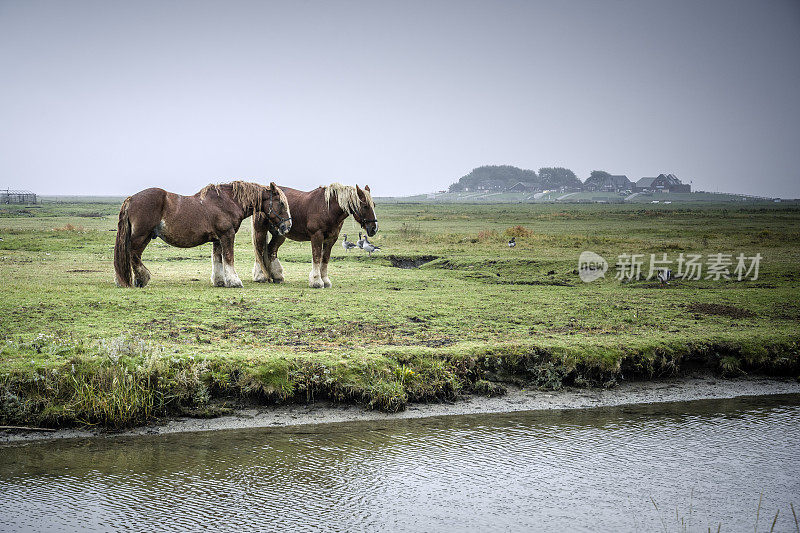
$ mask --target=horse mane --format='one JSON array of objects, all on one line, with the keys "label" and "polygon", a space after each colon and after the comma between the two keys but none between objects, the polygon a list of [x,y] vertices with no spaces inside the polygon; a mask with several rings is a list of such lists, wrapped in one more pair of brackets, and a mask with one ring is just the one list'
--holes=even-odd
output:
[{"label": "horse mane", "polygon": [[[263,191],[270,188],[256,183],[236,180],[226,184],[210,184],[204,187],[199,193],[201,199],[204,199],[207,194],[213,190],[220,195],[220,187],[227,185],[231,185],[233,198],[242,208],[252,208],[257,211],[260,211],[263,203]],[[288,201],[282,190],[278,188],[279,201],[288,205]]]},{"label": "horse mane", "polygon": [[[331,200],[335,197],[341,209],[346,213],[358,213],[360,203],[356,187],[336,182],[324,187],[326,205],[329,207]],[[374,209],[374,204],[370,192],[362,189],[369,204]]]}]

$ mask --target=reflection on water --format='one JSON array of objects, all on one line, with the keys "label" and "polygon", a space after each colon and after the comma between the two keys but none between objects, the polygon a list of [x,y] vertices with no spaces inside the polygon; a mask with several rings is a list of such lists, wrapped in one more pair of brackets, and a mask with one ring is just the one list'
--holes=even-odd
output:
[{"label": "reflection on water", "polygon": [[390,422],[375,422],[112,439],[52,442],[0,447],[0,531],[50,530],[69,531],[134,529],[139,530],[310,530],[337,531],[552,530],[620,531],[682,530],[681,519],[689,523],[688,531],[704,531],[722,521],[724,530],[752,529],[760,492],[764,493],[759,528],[768,530],[777,509],[781,509],[775,531],[795,530],[789,502],[800,511],[800,394],[759,398],[663,404],[652,406],[448,417]]}]

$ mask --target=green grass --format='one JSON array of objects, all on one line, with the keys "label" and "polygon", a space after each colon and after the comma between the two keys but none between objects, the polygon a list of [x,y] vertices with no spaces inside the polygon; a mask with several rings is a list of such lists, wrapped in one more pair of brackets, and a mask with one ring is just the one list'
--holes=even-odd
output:
[{"label": "green grass", "polygon": [[[610,386],[621,380],[674,374],[700,364],[730,376],[753,371],[798,376],[800,211],[796,205],[561,205],[377,204],[381,230],[372,240],[383,248],[373,257],[335,247],[329,272],[334,288],[322,290],[309,289],[310,245],[288,241],[280,250],[287,282],[279,285],[249,282],[252,265],[249,220],[244,222],[236,241],[237,270],[245,285],[241,290],[210,286],[210,245],[181,250],[155,240],[143,254],[153,279],[146,289],[117,289],[113,282],[112,256],[118,204],[97,200],[46,203],[36,207],[0,206],[0,423],[62,425],[78,423],[117,426],[137,424],[171,413],[215,414],[243,402],[265,403],[330,399],[392,411],[403,409],[408,402],[452,399],[464,392],[499,394],[503,381],[551,389],[565,385]],[[622,284],[613,278],[615,258],[620,254],[720,253],[763,255],[758,281],[677,280],[665,286],[644,279]],[[589,284],[581,282],[576,272],[578,255],[586,249],[603,255],[612,265],[605,279]],[[392,258],[434,258],[420,268],[408,270],[392,267]],[[358,229],[348,218],[342,231],[356,237]],[[509,249],[505,243],[511,233],[517,234],[517,248]]]}]

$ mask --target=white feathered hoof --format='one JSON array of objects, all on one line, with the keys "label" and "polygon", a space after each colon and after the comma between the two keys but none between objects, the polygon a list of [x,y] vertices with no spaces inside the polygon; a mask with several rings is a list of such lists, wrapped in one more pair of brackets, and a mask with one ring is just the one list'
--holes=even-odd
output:
[{"label": "white feathered hoof", "polygon": [[228,264],[224,264],[225,286],[231,288],[239,288],[244,287],[239,277],[232,266]]},{"label": "white feathered hoof", "polygon": [[234,278],[229,280],[227,284],[224,286],[231,288],[242,288],[243,284],[241,280],[237,277]]},{"label": "white feathered hoof", "polygon": [[332,287],[332,284],[329,278],[326,277],[322,279],[322,280],[324,288],[328,288]]},{"label": "white feathered hoof", "polygon": [[270,273],[269,278],[271,282],[276,283],[282,283],[284,280],[284,271],[282,266],[279,260],[276,257],[268,266]]},{"label": "white feathered hoof", "polygon": [[219,287],[225,287],[226,283],[224,269],[223,265],[221,262],[212,259],[212,267],[211,282],[212,286]]},{"label": "white feathered hoof", "polygon": [[258,261],[255,261],[253,268],[252,274],[254,282],[264,283],[270,281],[267,276],[264,272],[260,265]]},{"label": "white feathered hoof", "polygon": [[309,286],[316,289],[319,288],[324,288],[324,284],[322,280],[318,278],[319,279],[314,279],[310,280]]}]

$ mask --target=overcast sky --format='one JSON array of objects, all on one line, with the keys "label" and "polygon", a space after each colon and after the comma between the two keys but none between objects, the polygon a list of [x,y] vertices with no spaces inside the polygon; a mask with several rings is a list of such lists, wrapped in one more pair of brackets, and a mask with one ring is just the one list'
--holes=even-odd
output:
[{"label": "overcast sky", "polygon": [[40,194],[130,194],[152,185],[187,194],[210,182],[249,179],[306,189],[334,181],[369,185],[377,196],[413,194],[443,189],[480,164],[510,164],[525,168],[566,166],[584,180],[593,168],[626,175],[633,180],[669,171],[698,189],[800,198],[800,4],[797,0],[457,2],[230,2],[109,2],[0,0],[0,188],[29,188]]}]

